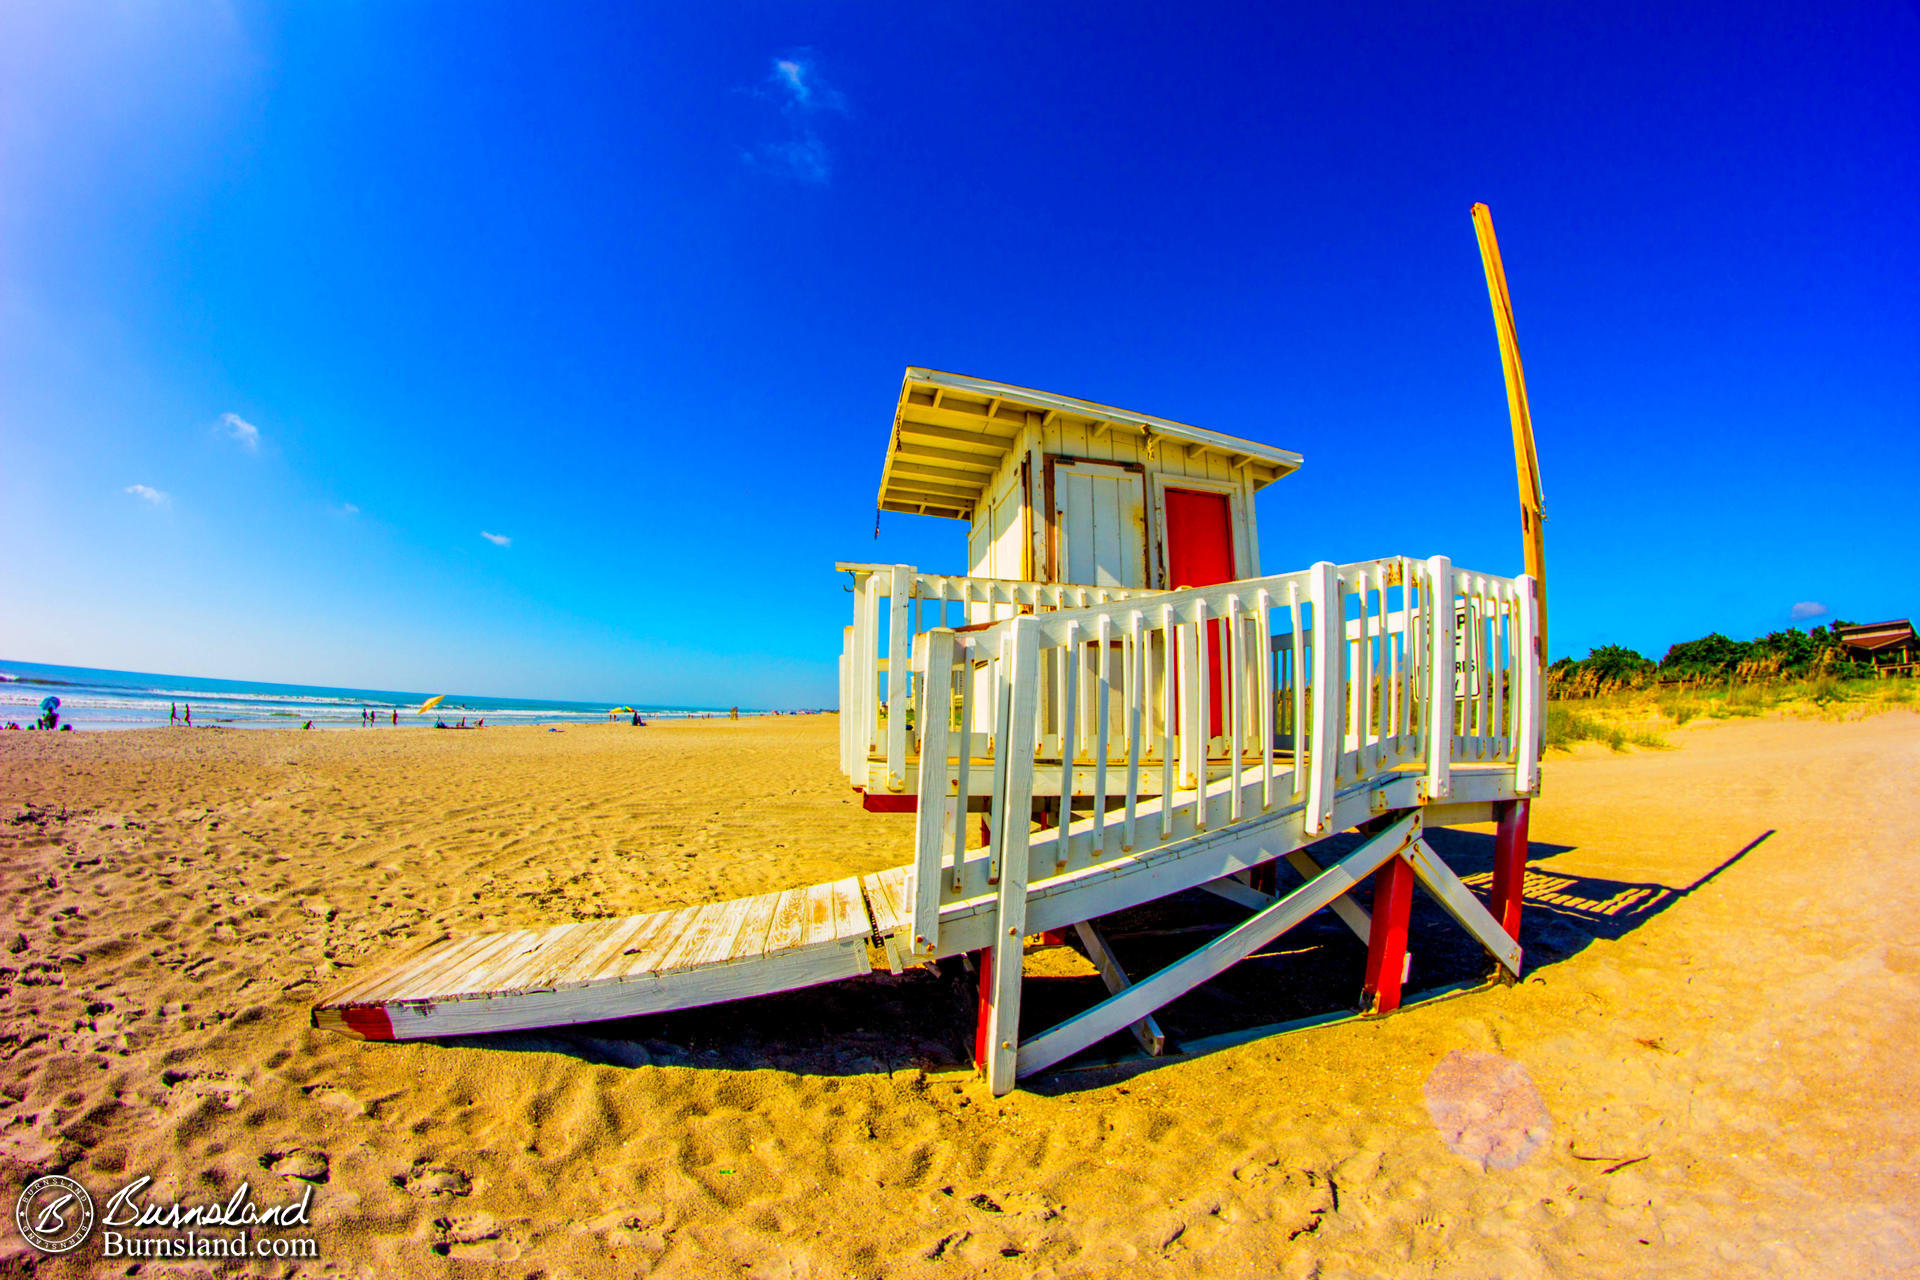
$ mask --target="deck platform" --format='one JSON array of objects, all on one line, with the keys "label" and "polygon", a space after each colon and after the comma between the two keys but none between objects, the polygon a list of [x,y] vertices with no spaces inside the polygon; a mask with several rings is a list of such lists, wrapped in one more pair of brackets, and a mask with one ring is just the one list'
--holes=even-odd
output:
[{"label": "deck platform", "polygon": [[385,966],[357,974],[324,993],[311,1010],[314,1027],[372,1040],[402,1040],[598,1021],[703,1005],[830,982],[871,972],[867,945],[875,936],[875,917],[891,932],[900,919],[905,869],[672,911],[438,940]]}]

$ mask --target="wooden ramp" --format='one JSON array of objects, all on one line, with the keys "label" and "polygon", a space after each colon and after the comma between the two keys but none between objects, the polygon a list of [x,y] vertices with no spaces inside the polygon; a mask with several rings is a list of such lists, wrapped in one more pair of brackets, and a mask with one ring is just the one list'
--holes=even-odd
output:
[{"label": "wooden ramp", "polygon": [[355,975],[323,994],[312,1009],[312,1026],[364,1039],[403,1040],[591,1022],[686,1008],[804,987],[872,972],[867,947],[878,918],[883,934],[898,927],[906,868],[754,897],[644,915],[440,940],[399,959]]}]

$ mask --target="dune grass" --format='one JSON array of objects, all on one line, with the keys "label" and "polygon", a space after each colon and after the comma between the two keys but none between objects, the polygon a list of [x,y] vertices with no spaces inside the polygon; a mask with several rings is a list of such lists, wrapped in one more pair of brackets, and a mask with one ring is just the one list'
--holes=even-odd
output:
[{"label": "dune grass", "polygon": [[1569,751],[1574,743],[1592,741],[1622,752],[1632,745],[1661,750],[1672,745],[1659,735],[1661,729],[1682,727],[1690,722],[1750,718],[1773,713],[1823,718],[1844,718],[1913,705],[1920,696],[1920,682],[1909,678],[1843,680],[1827,674],[1805,679],[1687,686],[1656,686],[1639,690],[1613,692],[1590,698],[1550,700],[1547,707],[1546,746]]}]

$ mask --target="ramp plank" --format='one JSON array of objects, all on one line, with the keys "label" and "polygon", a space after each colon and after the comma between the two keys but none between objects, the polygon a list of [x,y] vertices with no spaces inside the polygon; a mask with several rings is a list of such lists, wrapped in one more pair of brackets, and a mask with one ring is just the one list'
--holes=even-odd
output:
[{"label": "ramp plank", "polygon": [[906,896],[907,868],[901,867],[867,875],[860,880],[873,918],[875,932],[883,938],[908,924],[910,919],[910,908]]}]

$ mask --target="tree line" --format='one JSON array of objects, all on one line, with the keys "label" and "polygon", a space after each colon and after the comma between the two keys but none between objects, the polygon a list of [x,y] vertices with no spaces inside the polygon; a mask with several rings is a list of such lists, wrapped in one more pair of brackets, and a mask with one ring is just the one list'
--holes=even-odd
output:
[{"label": "tree line", "polygon": [[1658,662],[1622,645],[1607,645],[1591,650],[1585,659],[1562,657],[1548,667],[1548,685],[1553,697],[1576,697],[1669,684],[1685,685],[1818,677],[1842,678],[1870,673],[1869,664],[1853,662],[1843,646],[1837,630],[1851,624],[1838,619],[1830,626],[1778,631],[1750,641],[1737,641],[1718,633],[1673,645]]}]

